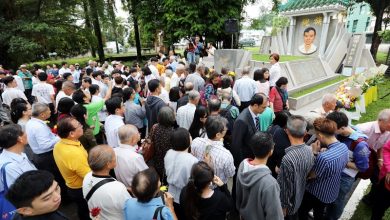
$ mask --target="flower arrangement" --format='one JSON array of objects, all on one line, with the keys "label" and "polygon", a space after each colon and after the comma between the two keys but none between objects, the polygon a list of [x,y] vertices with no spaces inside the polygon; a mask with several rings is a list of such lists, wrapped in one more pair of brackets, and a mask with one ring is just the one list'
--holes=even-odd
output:
[{"label": "flower arrangement", "polygon": [[352,76],[342,83],[336,91],[336,95],[337,99],[341,102],[345,109],[350,110],[355,110],[356,104],[355,102],[358,100],[361,95],[366,93],[371,87],[375,86],[383,80],[383,72],[381,72],[379,68],[374,67],[366,70],[360,74],[356,74]]}]

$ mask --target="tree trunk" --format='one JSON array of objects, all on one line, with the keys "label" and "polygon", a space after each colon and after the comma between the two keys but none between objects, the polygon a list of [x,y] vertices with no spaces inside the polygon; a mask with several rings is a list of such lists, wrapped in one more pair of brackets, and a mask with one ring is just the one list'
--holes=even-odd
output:
[{"label": "tree trunk", "polygon": [[[92,28],[91,21],[89,15],[88,3],[84,0],[83,3],[83,7],[85,15],[85,26],[87,30],[91,35],[92,33]],[[88,40],[88,41],[90,45],[91,53],[92,57],[96,58],[96,50],[94,44],[90,41],[92,40]],[[89,39],[91,38],[86,38]]]},{"label": "tree trunk", "polygon": [[138,17],[136,14],[136,0],[128,0],[131,1],[131,9],[128,10],[131,11],[133,18],[133,22],[135,38],[136,47],[137,55],[137,61],[140,62],[142,61],[141,45],[140,38],[138,22]]},{"label": "tree trunk", "polygon": [[383,16],[385,8],[379,8],[379,9],[378,13],[375,13],[376,19],[375,25],[373,33],[372,42],[371,46],[370,51],[372,55],[374,60],[376,61],[376,58],[379,46],[382,40],[378,33],[380,30],[381,32],[382,26]]},{"label": "tree trunk", "polygon": [[103,44],[102,37],[99,20],[98,12],[96,6],[96,1],[94,0],[89,0],[90,5],[90,9],[92,17],[94,29],[94,32],[98,42],[98,52],[99,60],[102,64],[103,63],[105,59],[104,54]]}]

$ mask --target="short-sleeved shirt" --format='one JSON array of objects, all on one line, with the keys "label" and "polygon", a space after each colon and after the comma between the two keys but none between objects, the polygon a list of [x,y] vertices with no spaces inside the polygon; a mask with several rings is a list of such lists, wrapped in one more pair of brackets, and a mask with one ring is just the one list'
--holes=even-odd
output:
[{"label": "short-sleeved shirt", "polygon": [[158,207],[162,206],[163,208],[161,212],[161,214],[163,218],[161,218],[160,213],[157,217],[157,220],[174,220],[173,216],[168,207],[165,206],[163,202],[161,197],[157,197],[146,203],[144,203],[138,202],[136,198],[131,198],[126,201],[124,210],[125,214],[125,220],[148,220],[152,219],[155,211]]},{"label": "short-sleeved shirt", "polygon": [[386,142],[390,139],[390,132],[388,131],[382,133],[379,126],[378,121],[371,121],[373,122],[369,122],[361,124],[356,125],[357,128],[366,135],[368,136],[368,140],[366,142],[368,143],[369,147],[377,151],[377,150],[382,148]]},{"label": "short-sleeved shirt", "polygon": [[227,183],[229,178],[233,177],[235,173],[234,159],[230,151],[225,148],[222,141],[214,141],[207,138],[197,138],[192,141],[191,147],[191,152],[198,160],[203,161],[206,151],[207,146],[211,146],[210,152],[211,159],[214,166],[214,173],[225,183]]},{"label": "short-sleeved shirt", "polygon": [[93,134],[95,135],[99,133],[100,131],[100,122],[98,114],[103,108],[105,103],[104,104],[104,100],[101,100],[99,101],[87,104],[84,105],[84,106],[87,110],[88,117],[87,120],[87,124],[90,126],[94,126],[93,129]]},{"label": "short-sleeved shirt", "polygon": [[53,86],[44,82],[45,83],[39,83],[33,86],[32,92],[32,96],[34,96],[36,97],[38,102],[44,103],[47,104],[52,103],[51,96],[55,94]]},{"label": "short-sleeved shirt", "polygon": [[[28,72],[24,73],[21,71],[19,71],[18,73],[18,77],[19,76],[22,78],[24,87],[26,89],[32,89],[33,84],[32,81],[32,75],[31,73],[27,71]],[[27,77],[30,79],[25,79]]]},{"label": "short-sleeved shirt", "polygon": [[84,176],[91,171],[87,159],[88,155],[86,151],[82,145],[79,141],[74,141],[67,139],[61,139],[55,146],[53,151],[53,155],[57,166],[68,187],[74,189],[78,189],[82,188]]},{"label": "short-sleeved shirt", "polygon": [[[5,166],[5,170],[7,185],[8,188],[14,183],[17,178],[25,172],[33,170],[36,170],[36,168],[29,159],[28,159],[26,154],[24,153],[17,154],[4,149],[2,153],[0,155],[0,169],[5,163],[9,163]],[[4,188],[3,178],[1,176],[0,181],[0,190],[1,192]]]},{"label": "short-sleeved shirt", "polygon": [[340,142],[336,142],[329,145],[327,150],[321,153],[319,153],[315,161],[312,171],[315,171],[316,176],[314,180],[308,182],[307,191],[310,193],[322,202],[328,204],[334,202],[338,196],[339,191],[340,187],[340,181],[342,172],[346,166],[349,159],[349,151],[346,145]]}]

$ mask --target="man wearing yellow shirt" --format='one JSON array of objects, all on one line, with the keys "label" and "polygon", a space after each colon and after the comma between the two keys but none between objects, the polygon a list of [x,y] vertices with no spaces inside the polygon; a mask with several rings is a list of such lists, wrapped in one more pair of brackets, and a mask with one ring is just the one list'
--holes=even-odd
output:
[{"label": "man wearing yellow shirt", "polygon": [[53,153],[56,164],[59,169],[61,174],[65,180],[66,183],[68,196],[78,205],[78,213],[79,219],[89,219],[89,211],[87,203],[83,197],[82,188],[83,180],[86,174],[90,172],[91,170],[88,164],[87,158],[88,156],[86,151],[78,139],[83,135],[83,127],[75,118],[65,118],[58,123],[57,130],[58,135],[61,139],[54,147]]}]

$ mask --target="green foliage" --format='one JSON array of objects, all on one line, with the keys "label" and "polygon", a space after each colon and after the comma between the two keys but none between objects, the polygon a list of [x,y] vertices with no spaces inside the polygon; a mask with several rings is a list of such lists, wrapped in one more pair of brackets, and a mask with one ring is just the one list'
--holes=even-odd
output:
[{"label": "green foliage", "polygon": [[383,40],[386,41],[390,41],[390,30],[386,30],[379,32],[379,36],[382,37]]},{"label": "green foliage", "polygon": [[27,1],[2,0],[2,4],[0,4],[0,11],[7,13],[0,13],[0,59],[7,66],[15,67],[22,63],[36,60],[43,56],[47,56],[49,52],[56,52],[61,57],[73,56],[84,52],[88,41],[83,32],[76,24],[76,20],[78,16],[75,5],[79,2],[76,0],[51,0],[41,1],[25,0]]},{"label": "green foliage", "polygon": [[274,12],[272,13],[266,14],[259,17],[260,18],[252,19],[250,25],[250,29],[261,30],[265,30],[266,27],[272,27],[274,17],[278,16]]},{"label": "green foliage", "polygon": [[286,27],[288,27],[289,23],[290,22],[288,18],[283,16],[275,16],[272,21],[272,30],[271,34],[274,36],[281,31]]}]

